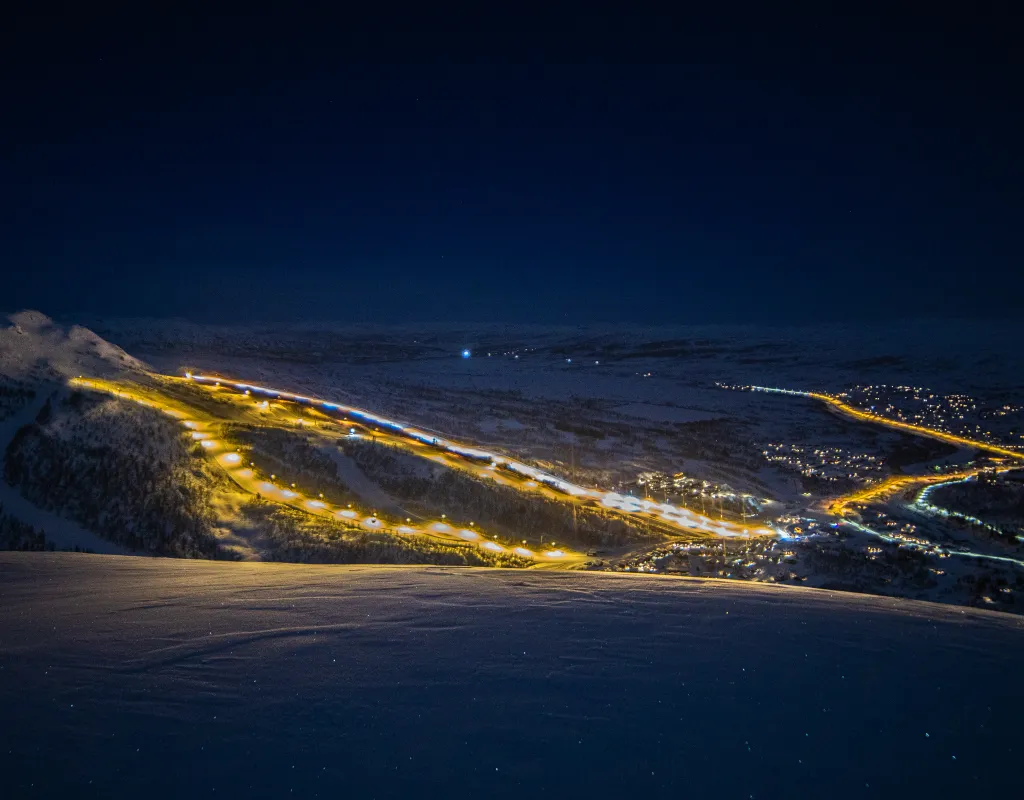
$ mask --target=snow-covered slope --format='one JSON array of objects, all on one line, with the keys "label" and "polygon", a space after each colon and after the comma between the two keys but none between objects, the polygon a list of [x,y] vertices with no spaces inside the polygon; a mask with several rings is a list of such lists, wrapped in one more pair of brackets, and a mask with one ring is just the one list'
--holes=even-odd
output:
[{"label": "snow-covered slope", "polygon": [[145,365],[88,329],[75,325],[65,328],[38,311],[27,310],[5,316],[9,325],[0,328],[0,375],[10,378],[33,381],[60,379],[86,373],[96,376],[107,376],[124,370],[143,369]]},{"label": "snow-covered slope", "polygon": [[[3,316],[7,324],[0,322],[0,476],[9,445],[19,430],[33,421],[48,400],[55,404],[63,395],[61,386],[68,378],[83,374],[108,377],[146,368],[144,364],[86,328],[75,325],[62,326],[38,311],[27,310]],[[0,502],[4,514],[21,523],[43,531],[51,546],[63,548],[80,547],[106,553],[124,553],[126,549],[102,539],[76,522],[33,504],[0,477]]]},{"label": "snow-covered slope", "polygon": [[5,737],[0,760],[7,796],[78,798],[280,797],[613,798],[802,798],[1014,797],[1019,795],[1018,718],[1024,695],[1014,667],[1024,656],[1024,620],[1007,615],[873,597],[728,582],[646,577],[441,568],[322,567],[52,554],[0,554],[0,703]]}]

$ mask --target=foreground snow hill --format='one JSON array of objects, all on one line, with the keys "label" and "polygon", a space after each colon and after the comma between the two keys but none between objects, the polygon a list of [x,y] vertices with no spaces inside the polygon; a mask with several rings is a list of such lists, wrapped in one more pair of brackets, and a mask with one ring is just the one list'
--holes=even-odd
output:
[{"label": "foreground snow hill", "polygon": [[1024,653],[1024,620],[1006,615],[875,597],[739,583],[586,573],[554,574],[499,570],[246,564],[63,554],[0,554],[0,706],[4,735],[0,763],[7,797],[675,797],[794,798],[1019,796],[1019,714],[1024,694],[1016,672]]}]

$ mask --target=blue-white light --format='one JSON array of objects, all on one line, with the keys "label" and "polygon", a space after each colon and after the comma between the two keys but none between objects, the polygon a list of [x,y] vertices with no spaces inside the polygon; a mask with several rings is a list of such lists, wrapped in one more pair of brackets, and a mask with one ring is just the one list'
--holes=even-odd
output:
[{"label": "blue-white light", "polygon": [[468,359],[471,355],[471,351],[468,349],[464,349],[461,354],[464,359]]}]

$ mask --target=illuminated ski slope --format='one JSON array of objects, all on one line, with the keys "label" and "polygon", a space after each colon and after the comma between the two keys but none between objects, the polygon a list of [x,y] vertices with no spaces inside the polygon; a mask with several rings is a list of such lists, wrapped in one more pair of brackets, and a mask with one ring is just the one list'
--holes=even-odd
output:
[{"label": "illuminated ski slope", "polygon": [[75,378],[70,383],[74,386],[105,392],[160,411],[179,420],[210,458],[244,491],[316,516],[332,519],[348,526],[372,532],[386,532],[407,535],[423,536],[465,546],[475,546],[490,554],[510,554],[537,564],[578,564],[584,560],[584,555],[562,547],[537,551],[521,546],[511,547],[501,544],[474,526],[463,528],[453,526],[446,520],[421,520],[398,525],[390,524],[368,510],[333,504],[324,500],[322,494],[311,496],[296,490],[273,476],[261,476],[248,464],[244,463],[241,455],[216,436],[216,430],[221,421],[196,409],[162,396],[155,390],[99,379]]},{"label": "illuminated ski slope", "polygon": [[398,422],[359,408],[258,385],[235,381],[215,376],[188,374],[186,379],[299,403],[351,416],[384,428],[398,435],[450,453],[485,461],[520,476],[524,481],[519,488],[536,490],[546,486],[575,499],[595,501],[604,508],[629,516],[658,521],[681,530],[696,531],[723,537],[746,537],[756,535],[774,535],[774,531],[766,526],[745,525],[723,520],[715,520],[685,508],[598,488],[586,488],[516,460],[478,447],[469,446],[407,424]]}]

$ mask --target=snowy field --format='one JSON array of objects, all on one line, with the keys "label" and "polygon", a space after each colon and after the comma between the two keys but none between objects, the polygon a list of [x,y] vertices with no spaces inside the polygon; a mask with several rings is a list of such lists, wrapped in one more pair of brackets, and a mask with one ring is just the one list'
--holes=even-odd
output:
[{"label": "snowy field", "polygon": [[0,709],[4,738],[0,759],[6,797],[602,797],[829,798],[1020,796],[1019,714],[1024,695],[1014,669],[1024,656],[1024,621],[1009,615],[880,598],[742,583],[618,575],[431,568],[322,567],[56,554],[0,554]]}]

